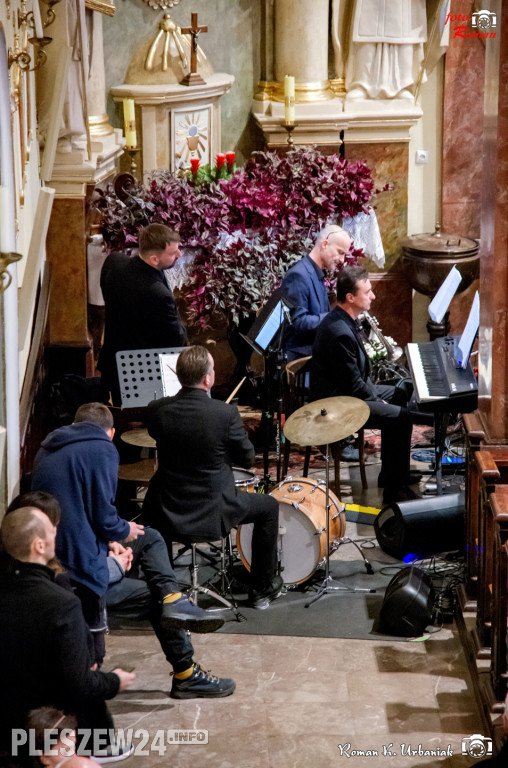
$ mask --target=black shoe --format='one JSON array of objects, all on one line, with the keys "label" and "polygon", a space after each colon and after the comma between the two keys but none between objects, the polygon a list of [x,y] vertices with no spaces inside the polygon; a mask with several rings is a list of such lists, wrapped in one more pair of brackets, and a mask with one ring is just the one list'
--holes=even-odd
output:
[{"label": "black shoe", "polygon": [[384,505],[414,500],[421,498],[418,494],[413,491],[409,486],[401,486],[396,488],[390,487],[385,487],[383,494],[383,503]]},{"label": "black shoe", "polygon": [[[415,470],[411,470],[409,473],[409,477],[406,485],[412,485],[416,484],[420,482],[423,476],[423,474]],[[378,477],[378,488],[384,488],[385,484],[382,471],[381,471]]]},{"label": "black shoe", "polygon": [[280,576],[275,576],[268,587],[263,590],[257,590],[252,587],[249,591],[248,605],[253,608],[263,610],[267,608],[271,602],[281,596],[282,593],[283,581]]},{"label": "black shoe", "polygon": [[182,629],[198,633],[212,633],[224,625],[224,619],[211,614],[198,606],[190,602],[186,595],[182,595],[179,599],[170,603],[162,603],[161,624],[165,629],[174,630]]},{"label": "black shoe", "polygon": [[216,698],[229,696],[234,692],[236,685],[232,679],[224,678],[219,678],[206,672],[201,668],[199,664],[194,664],[194,669],[190,677],[183,680],[173,677],[173,681],[171,693],[171,697],[177,699],[206,698]]}]

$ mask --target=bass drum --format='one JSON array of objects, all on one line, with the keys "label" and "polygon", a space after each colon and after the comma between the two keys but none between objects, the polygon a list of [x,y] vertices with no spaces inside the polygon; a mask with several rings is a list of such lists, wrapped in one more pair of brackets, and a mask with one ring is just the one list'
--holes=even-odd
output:
[{"label": "bass drum", "polygon": [[[324,485],[303,477],[284,481],[270,494],[279,502],[279,521],[278,552],[282,567],[282,576],[284,584],[289,585],[299,584],[309,579],[325,559],[326,551],[326,497]],[[344,507],[334,493],[329,491],[330,513],[330,543],[345,536],[346,525]],[[250,571],[252,555],[252,524],[246,524],[238,527],[236,541],[243,564]]]}]

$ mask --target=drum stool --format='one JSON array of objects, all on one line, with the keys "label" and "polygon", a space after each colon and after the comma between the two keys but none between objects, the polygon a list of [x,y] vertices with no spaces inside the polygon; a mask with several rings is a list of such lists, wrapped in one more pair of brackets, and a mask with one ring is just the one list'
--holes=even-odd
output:
[{"label": "drum stool", "polygon": [[[245,617],[241,614],[231,593],[230,580],[226,564],[226,549],[228,541],[229,552],[231,548],[231,540],[229,535],[221,539],[219,548],[209,540],[202,540],[196,541],[181,535],[173,535],[172,539],[191,549],[191,563],[189,567],[191,578],[191,585],[188,591],[189,599],[197,605],[199,594],[204,594],[218,601],[223,606],[205,609],[209,611],[217,611],[227,609],[233,612],[237,621],[246,621]],[[199,544],[210,544],[219,555],[218,572],[220,579],[219,593],[199,583],[199,566],[197,560],[198,552],[207,555],[198,549]],[[212,559],[208,555],[206,559]],[[226,595],[231,599],[226,599]]]}]

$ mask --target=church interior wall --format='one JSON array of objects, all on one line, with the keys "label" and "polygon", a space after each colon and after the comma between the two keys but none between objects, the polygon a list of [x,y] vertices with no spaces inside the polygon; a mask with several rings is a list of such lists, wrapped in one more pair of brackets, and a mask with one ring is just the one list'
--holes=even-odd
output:
[{"label": "church interior wall", "polygon": [[[104,17],[103,27],[106,76],[106,93],[112,86],[124,84],[130,60],[142,43],[155,37],[158,25],[164,14],[169,12],[172,19],[180,27],[190,25],[190,12],[198,12],[198,23],[208,25],[208,32],[200,36],[199,43],[210,61],[215,72],[226,72],[235,76],[234,86],[221,100],[222,151],[237,151],[239,163],[243,163],[253,149],[261,148],[262,144],[250,115],[250,106],[255,85],[260,78],[260,29],[261,19],[260,4],[247,0],[235,2],[228,0],[194,0],[191,6],[185,3],[165,10],[155,10],[141,0],[123,0],[117,4],[114,17]],[[110,96],[106,104],[111,125],[123,128],[123,117]]]},{"label": "church interior wall", "polygon": [[[409,235],[434,231],[436,222],[441,221],[441,201],[439,192],[441,180],[442,154],[442,136],[443,64],[442,59],[429,76],[427,82],[423,84],[419,101],[423,111],[422,119],[410,129],[408,178],[408,218],[407,227]],[[422,342],[429,340],[426,324],[428,318],[427,309],[431,299],[413,290],[413,311],[412,315],[413,341]],[[416,163],[416,154],[418,150],[428,151],[428,162],[423,164]]]}]

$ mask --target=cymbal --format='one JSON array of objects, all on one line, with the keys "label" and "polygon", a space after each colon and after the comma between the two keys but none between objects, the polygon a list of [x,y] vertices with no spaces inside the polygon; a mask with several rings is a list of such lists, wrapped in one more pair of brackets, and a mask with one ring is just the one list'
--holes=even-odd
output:
[{"label": "cymbal", "polygon": [[284,434],[290,441],[303,446],[330,444],[345,438],[362,427],[370,416],[370,409],[365,402],[357,398],[346,396],[339,396],[323,399],[304,405],[292,414],[285,423],[283,430]]},{"label": "cymbal", "polygon": [[121,440],[126,443],[140,447],[152,448],[156,448],[156,441],[148,434],[148,430],[145,428],[135,428],[127,431],[121,434]]}]

